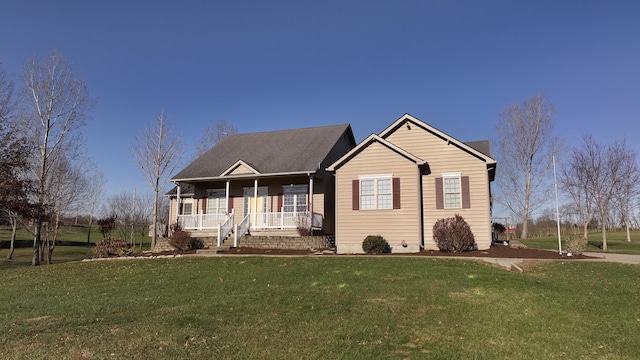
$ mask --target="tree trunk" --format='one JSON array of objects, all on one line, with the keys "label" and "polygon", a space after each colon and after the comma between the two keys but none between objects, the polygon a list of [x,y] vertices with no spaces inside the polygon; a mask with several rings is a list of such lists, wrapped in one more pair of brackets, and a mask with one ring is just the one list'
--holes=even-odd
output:
[{"label": "tree trunk", "polygon": [[40,264],[40,256],[41,234],[41,228],[42,224],[40,219],[36,219],[35,224],[35,231],[33,248],[32,265],[33,266],[39,266]]},{"label": "tree trunk", "polygon": [[606,225],[604,221],[603,222],[601,226],[602,226],[602,249],[604,250],[608,250],[607,242]]},{"label": "tree trunk", "polygon": [[522,231],[521,234],[521,239],[525,239],[526,240],[528,236],[528,220],[525,216],[523,219]]},{"label": "tree trunk", "polygon": [[156,245],[157,233],[158,204],[159,198],[158,200],[159,194],[158,196],[159,191],[157,186],[154,192],[154,201],[153,212],[152,227],[153,225],[152,232],[151,247],[150,251],[154,249]]},{"label": "tree trunk", "polygon": [[11,221],[12,231],[11,239],[10,244],[10,248],[6,258],[6,260],[13,260],[13,255],[15,248],[15,242],[17,230],[17,219],[16,221],[13,217],[9,220]]},{"label": "tree trunk", "polygon": [[92,221],[93,219],[91,214],[89,217],[88,231],[87,238],[87,245],[91,244],[90,243],[90,237],[91,233]]}]

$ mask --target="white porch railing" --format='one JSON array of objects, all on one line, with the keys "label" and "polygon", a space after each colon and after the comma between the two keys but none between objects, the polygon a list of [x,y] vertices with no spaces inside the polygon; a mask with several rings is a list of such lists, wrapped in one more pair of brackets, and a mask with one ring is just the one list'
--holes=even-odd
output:
[{"label": "white porch railing", "polygon": [[[299,227],[304,228],[315,228],[322,229],[323,215],[318,213],[313,213],[307,212],[269,212],[253,214],[248,214],[239,225],[241,230],[248,229],[294,229]],[[207,214],[185,215],[179,215],[178,220],[183,229],[188,230],[208,230],[221,229],[223,238],[227,236],[233,227],[234,221],[234,214],[232,210],[232,214]]]},{"label": "white porch railing", "polygon": [[240,238],[248,232],[250,225],[250,214],[247,214],[240,223],[235,225],[234,238],[234,247],[238,247],[238,242],[239,238]]},{"label": "white porch railing", "polygon": [[302,228],[322,228],[322,222],[323,218],[322,214],[316,213],[310,214],[312,213],[308,212],[267,212],[263,213],[251,214],[251,222],[252,220],[251,229],[288,229],[301,227]]},{"label": "white porch railing", "polygon": [[178,221],[182,228],[188,230],[195,230],[216,229],[219,225],[227,220],[228,214],[196,214],[194,215],[178,215]]},{"label": "white porch railing", "polygon": [[233,229],[234,225],[234,214],[233,209],[231,213],[228,217],[225,222],[218,227],[218,236],[217,245],[220,247],[222,244],[223,239],[224,239],[230,234]]}]

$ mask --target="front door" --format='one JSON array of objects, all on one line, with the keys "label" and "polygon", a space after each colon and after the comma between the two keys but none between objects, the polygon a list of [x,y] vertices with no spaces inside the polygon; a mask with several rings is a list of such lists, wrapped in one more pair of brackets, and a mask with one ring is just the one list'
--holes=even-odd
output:
[{"label": "front door", "polygon": [[268,187],[258,187],[258,199],[255,198],[255,188],[244,188],[244,216],[251,213],[250,220],[253,228],[263,228],[267,225],[268,193]]}]

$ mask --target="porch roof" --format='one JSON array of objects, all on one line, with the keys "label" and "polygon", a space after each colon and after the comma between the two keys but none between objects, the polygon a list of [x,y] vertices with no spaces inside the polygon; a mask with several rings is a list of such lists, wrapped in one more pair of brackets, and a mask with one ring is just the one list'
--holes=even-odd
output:
[{"label": "porch roof", "polygon": [[[342,136],[354,137],[349,124],[336,125],[298,129],[242,134],[234,134],[225,138],[173,177],[170,181],[189,181],[193,182],[220,179],[308,174],[314,173],[319,170],[322,163],[332,149]],[[245,164],[256,172],[250,174],[231,174],[229,169],[240,163]]]}]

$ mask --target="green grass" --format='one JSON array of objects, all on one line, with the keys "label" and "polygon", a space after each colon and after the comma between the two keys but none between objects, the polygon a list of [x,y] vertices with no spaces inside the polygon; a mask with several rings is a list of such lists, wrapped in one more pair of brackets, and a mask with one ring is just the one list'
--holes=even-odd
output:
[{"label": "green grass", "polygon": [[[60,227],[60,232],[57,238],[63,241],[80,242],[86,243],[89,229],[88,225],[78,224],[80,225],[69,225]],[[16,236],[16,240],[33,240],[33,235],[28,231],[22,227],[19,227]],[[102,240],[102,236],[97,225],[92,225],[90,237],[92,243]],[[7,241],[11,239],[11,228],[8,226],[0,226],[0,240]]]},{"label": "green grass", "polygon": [[[631,243],[627,242],[626,232],[620,231],[607,233],[607,242],[608,248],[607,252],[613,253],[630,254],[640,254],[640,230],[631,231]],[[557,237],[549,237],[533,238],[525,240],[519,240],[524,244],[531,247],[558,250],[558,241]],[[601,249],[602,245],[602,235],[599,231],[598,233],[590,233],[588,236],[587,252],[605,252]],[[563,235],[563,250],[566,250],[564,242],[565,238]]]},{"label": "green grass", "polygon": [[482,263],[459,260],[387,257],[220,257],[99,261],[2,270],[0,301],[0,359],[195,359],[199,358],[268,359],[532,359],[562,358],[579,359],[637,359],[640,343],[640,266],[576,261],[559,261],[526,266],[526,273],[513,273]]},{"label": "green grass", "polygon": [[[91,244],[87,246],[87,235],[89,229],[87,225],[69,225],[60,227],[60,232],[58,236],[58,241],[53,254],[53,259],[54,263],[61,263],[80,260],[94,257],[90,247],[97,242],[102,241],[102,235],[99,231],[97,225],[93,225],[91,231]],[[7,226],[0,226],[0,269],[30,266],[33,247],[33,235],[23,228],[18,229],[16,236],[16,249],[14,253],[14,261],[5,261],[8,251],[11,234],[11,228]],[[144,236],[142,250],[150,250],[150,240],[148,236]],[[117,237],[119,232],[113,231],[112,236]],[[140,249],[139,243],[136,243],[136,249]],[[139,236],[135,241],[139,242]]]}]

